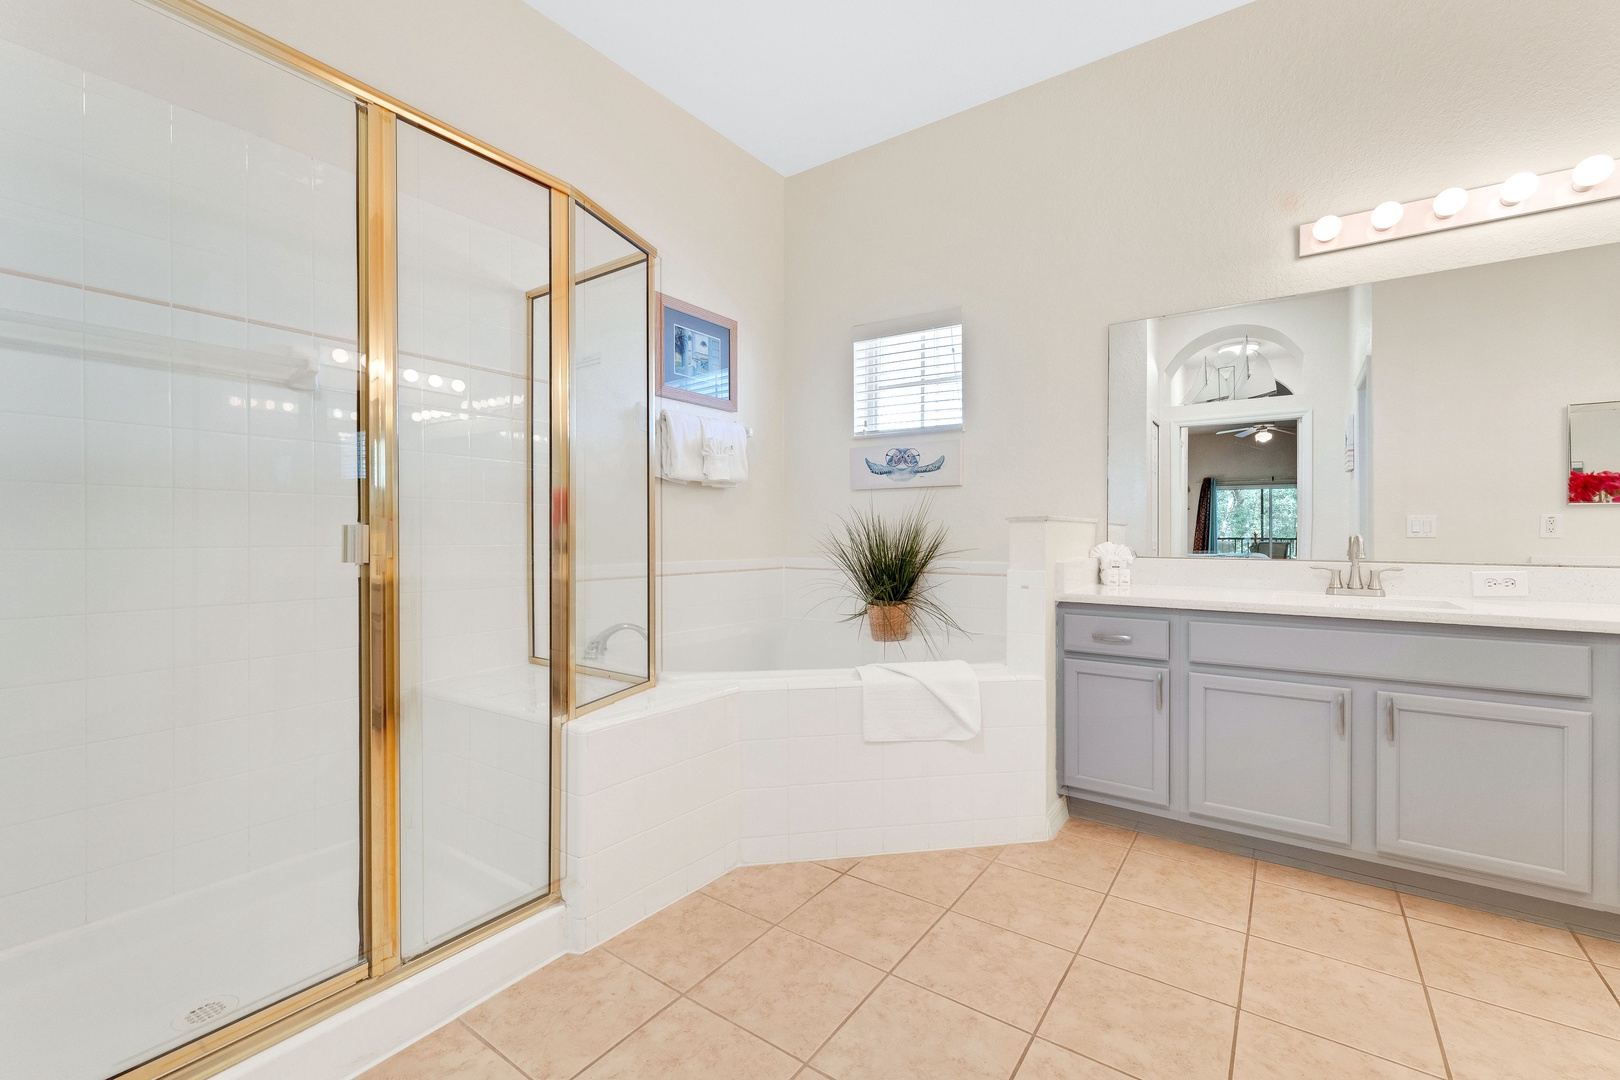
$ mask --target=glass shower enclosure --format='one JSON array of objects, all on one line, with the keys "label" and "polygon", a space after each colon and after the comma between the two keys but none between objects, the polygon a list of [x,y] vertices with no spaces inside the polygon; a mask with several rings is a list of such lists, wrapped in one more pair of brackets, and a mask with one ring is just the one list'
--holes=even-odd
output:
[{"label": "glass shower enclosure", "polygon": [[205,1075],[310,1022],[316,1012],[375,991],[555,902],[561,869],[560,731],[571,715],[652,685],[649,246],[563,182],[187,0],[27,0],[0,8],[0,1078],[70,1080]]}]

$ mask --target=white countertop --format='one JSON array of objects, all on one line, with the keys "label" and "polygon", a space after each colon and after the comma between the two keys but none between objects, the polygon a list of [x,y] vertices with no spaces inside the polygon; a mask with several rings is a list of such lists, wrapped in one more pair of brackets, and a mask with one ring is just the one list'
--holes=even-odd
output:
[{"label": "white countertop", "polygon": [[1405,596],[1364,597],[1290,591],[1184,585],[1135,585],[1121,590],[1098,586],[1056,595],[1057,602],[1151,608],[1241,612],[1441,624],[1620,634],[1620,604],[1539,601],[1532,598],[1521,599]]}]

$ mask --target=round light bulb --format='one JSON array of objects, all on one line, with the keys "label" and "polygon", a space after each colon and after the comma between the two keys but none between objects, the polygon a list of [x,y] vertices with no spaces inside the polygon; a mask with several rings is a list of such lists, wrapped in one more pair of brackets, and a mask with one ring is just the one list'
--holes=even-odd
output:
[{"label": "round light bulb", "polygon": [[1533,196],[1540,187],[1540,176],[1530,172],[1522,172],[1512,176],[1502,184],[1499,195],[1500,202],[1506,206],[1516,206]]},{"label": "round light bulb", "polygon": [[444,381],[441,376],[435,374],[429,376],[427,381],[430,386],[436,388],[442,386]]},{"label": "round light bulb", "polygon": [[1254,438],[1257,443],[1264,443],[1269,442],[1273,438],[1272,433],[1268,430],[1262,430],[1255,433]]},{"label": "round light bulb", "polygon": [[340,409],[332,409],[332,418],[341,420],[343,415],[342,410]]},{"label": "round light bulb", "polygon": [[1444,190],[1433,199],[1432,209],[1435,217],[1443,220],[1454,216],[1468,205],[1469,197],[1468,190],[1458,187],[1452,187]]},{"label": "round light bulb", "polygon": [[1398,224],[1404,215],[1404,207],[1401,203],[1393,201],[1387,201],[1378,205],[1372,212],[1370,220],[1373,227],[1379,231],[1386,231]]},{"label": "round light bulb", "polygon": [[415,383],[419,378],[419,373],[413,369],[407,369],[403,371],[403,378],[408,382]]},{"label": "round light bulb", "polygon": [[1615,169],[1615,162],[1612,157],[1605,155],[1595,155],[1582,160],[1572,172],[1572,185],[1577,192],[1587,191],[1601,184],[1611,176]]},{"label": "round light bulb", "polygon": [[465,381],[458,379],[451,381],[451,389],[456,392],[463,392],[466,388]]},{"label": "round light bulb", "polygon": [[1327,215],[1317,219],[1312,228],[1312,236],[1319,243],[1330,243],[1339,236],[1342,229],[1342,221],[1339,217],[1332,215]]},{"label": "round light bulb", "polygon": [[333,361],[338,364],[346,364],[349,359],[349,354],[345,349],[337,348],[332,350],[331,356]]}]

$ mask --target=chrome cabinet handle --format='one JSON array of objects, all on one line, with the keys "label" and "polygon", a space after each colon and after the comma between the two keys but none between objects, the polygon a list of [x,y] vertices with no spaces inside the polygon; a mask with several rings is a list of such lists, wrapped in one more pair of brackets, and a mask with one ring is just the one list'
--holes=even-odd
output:
[{"label": "chrome cabinet handle", "polygon": [[1092,635],[1092,640],[1097,643],[1116,644],[1128,644],[1133,640],[1131,635],[1125,634],[1112,634],[1099,632]]},{"label": "chrome cabinet handle", "polygon": [[1386,736],[1388,741],[1392,743],[1395,741],[1395,710],[1393,698],[1385,698],[1386,724]]},{"label": "chrome cabinet handle", "polygon": [[1163,711],[1165,703],[1165,673],[1161,671],[1157,673],[1155,681],[1156,689],[1156,711]]},{"label": "chrome cabinet handle", "polygon": [[1346,694],[1340,691],[1336,699],[1336,709],[1337,733],[1342,738],[1346,733]]}]

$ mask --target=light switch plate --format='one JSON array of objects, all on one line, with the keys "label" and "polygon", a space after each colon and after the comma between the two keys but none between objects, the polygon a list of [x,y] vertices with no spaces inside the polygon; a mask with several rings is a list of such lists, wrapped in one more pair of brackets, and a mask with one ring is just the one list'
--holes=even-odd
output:
[{"label": "light switch plate", "polygon": [[1544,514],[1539,517],[1539,537],[1544,538],[1563,538],[1563,514]]},{"label": "light switch plate", "polygon": [[1472,571],[1472,594],[1477,597],[1498,596],[1517,596],[1521,597],[1529,595],[1529,582],[1527,572],[1508,570]]},{"label": "light switch plate", "polygon": [[1410,538],[1434,538],[1437,534],[1437,517],[1433,515],[1408,515],[1406,521],[1406,536]]}]

